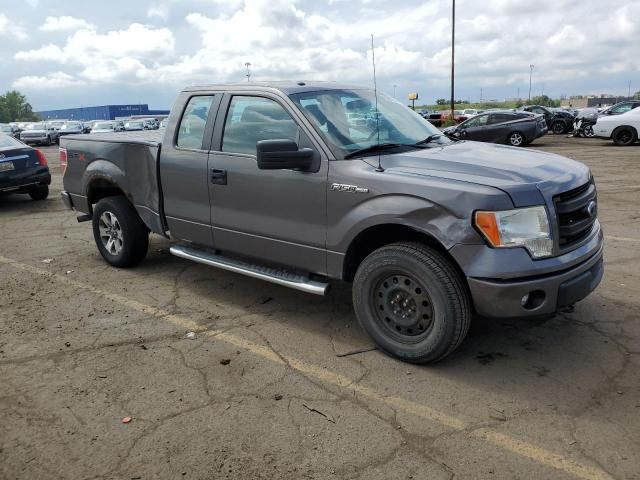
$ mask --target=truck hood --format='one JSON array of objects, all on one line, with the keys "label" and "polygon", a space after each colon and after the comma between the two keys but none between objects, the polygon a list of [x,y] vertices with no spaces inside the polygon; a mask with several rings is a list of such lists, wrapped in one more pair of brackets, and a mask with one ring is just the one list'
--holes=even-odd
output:
[{"label": "truck hood", "polygon": [[504,191],[510,195],[516,206],[523,206],[540,204],[542,194],[548,201],[554,194],[572,189],[589,181],[590,173],[588,168],[583,164],[558,155],[535,150],[469,141],[461,141],[450,144],[395,154],[386,154],[381,157],[381,163],[386,172],[437,177],[494,187]]}]

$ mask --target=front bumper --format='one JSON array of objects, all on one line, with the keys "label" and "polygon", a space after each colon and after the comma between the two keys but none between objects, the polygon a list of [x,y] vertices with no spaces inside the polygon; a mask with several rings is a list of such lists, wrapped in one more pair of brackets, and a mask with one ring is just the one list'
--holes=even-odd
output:
[{"label": "front bumper", "polygon": [[[459,255],[464,251],[475,256],[475,261],[460,266],[467,272],[481,270],[486,273],[480,277],[467,274],[467,280],[476,311],[479,315],[496,318],[533,317],[553,314],[563,307],[574,303],[585,298],[598,286],[604,273],[603,260],[604,246],[602,232],[598,231],[591,240],[581,247],[567,254],[547,260],[533,261],[516,260],[516,251],[521,249],[505,249],[501,251],[487,247],[482,247],[490,251],[491,263],[481,261],[482,254],[476,250],[477,246],[464,246],[457,252],[451,252],[457,260],[462,260],[466,255]],[[488,274],[491,269],[500,271],[497,278],[492,278]],[[506,254],[502,260],[496,255]],[[540,265],[536,268],[525,268],[533,265]],[[519,269],[521,274],[517,275]]]},{"label": "front bumper", "polygon": [[0,193],[25,193],[37,186],[50,185],[51,181],[51,175],[48,167],[38,166],[18,170],[0,173]]}]

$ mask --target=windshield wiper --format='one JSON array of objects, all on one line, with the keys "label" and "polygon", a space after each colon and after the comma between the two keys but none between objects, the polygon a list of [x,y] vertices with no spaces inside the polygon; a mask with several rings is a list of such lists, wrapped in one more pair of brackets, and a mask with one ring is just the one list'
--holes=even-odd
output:
[{"label": "windshield wiper", "polygon": [[442,134],[438,133],[437,134],[433,134],[420,141],[415,143],[415,145],[424,145],[430,143],[434,140],[442,136]]},{"label": "windshield wiper", "polygon": [[345,155],[344,159],[349,159],[359,155],[376,152],[389,149],[403,147],[410,147],[414,146],[410,144],[394,143],[383,143],[379,144],[375,144],[368,147],[362,149],[356,150]]}]

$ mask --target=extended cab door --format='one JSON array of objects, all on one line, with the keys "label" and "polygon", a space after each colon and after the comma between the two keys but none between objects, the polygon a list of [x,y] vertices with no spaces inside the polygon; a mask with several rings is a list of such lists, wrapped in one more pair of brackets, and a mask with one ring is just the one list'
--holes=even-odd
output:
[{"label": "extended cab door", "polygon": [[160,173],[165,217],[172,237],[187,242],[209,247],[213,246],[213,239],[210,218],[208,159],[210,144],[216,113],[222,97],[221,93],[199,93],[183,92],[178,99],[175,107],[183,109],[179,115],[170,117],[160,155]]},{"label": "extended cab door", "polygon": [[[326,189],[328,161],[311,139],[299,113],[284,100],[275,95],[255,92],[257,93],[226,94],[221,106],[214,134],[213,147],[209,159],[211,214],[216,249],[256,258],[265,261],[295,267],[301,270],[322,274],[326,272]],[[300,147],[313,148],[319,157],[317,171],[275,170],[259,170],[255,154],[257,140],[286,139],[296,141]]]}]

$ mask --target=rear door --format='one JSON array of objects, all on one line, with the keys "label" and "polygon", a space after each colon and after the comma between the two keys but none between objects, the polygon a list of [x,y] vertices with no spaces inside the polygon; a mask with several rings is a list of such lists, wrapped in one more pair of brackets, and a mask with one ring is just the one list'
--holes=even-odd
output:
[{"label": "rear door", "polygon": [[187,242],[209,247],[213,247],[213,238],[210,220],[210,214],[208,161],[210,142],[216,115],[222,96],[220,92],[204,93],[182,92],[175,105],[184,106],[181,114],[171,118],[167,128],[161,151],[160,171],[165,217],[172,237]]},{"label": "rear door", "polygon": [[[227,94],[220,108],[214,136],[213,146],[209,159],[211,214],[216,249],[252,257],[317,273],[326,273],[326,201],[328,161],[311,139],[302,115],[285,101],[274,94],[257,93]],[[256,158],[256,141],[268,139],[287,139],[296,141],[300,147],[311,147],[321,156],[319,169],[314,172],[287,170],[258,170]]]},{"label": "rear door", "polygon": [[514,126],[507,122],[512,122],[520,118],[516,115],[505,113],[493,113],[489,115],[488,126],[486,131],[487,135],[487,141],[496,143],[500,142],[504,142]]}]

